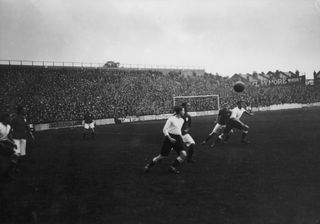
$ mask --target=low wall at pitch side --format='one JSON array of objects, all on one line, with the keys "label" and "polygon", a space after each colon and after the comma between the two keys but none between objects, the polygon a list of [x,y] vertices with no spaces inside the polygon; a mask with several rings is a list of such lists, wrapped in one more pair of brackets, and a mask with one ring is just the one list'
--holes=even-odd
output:
[{"label": "low wall at pitch side", "polygon": [[253,112],[262,111],[272,111],[281,110],[294,109],[298,109],[308,107],[315,107],[320,106],[320,102],[315,102],[317,103],[303,104],[292,103],[290,104],[285,104],[273,105],[262,107],[253,107],[252,110]]},{"label": "low wall at pitch side", "polygon": [[[253,112],[266,111],[287,110],[288,109],[296,109],[308,107],[316,107],[320,106],[320,101],[315,103],[305,104],[296,104],[298,103],[286,104],[274,105],[262,107],[253,107],[252,110]],[[82,121],[68,121],[64,122],[58,122],[42,124],[35,124],[34,127],[35,131],[40,131],[52,129],[67,128],[80,127],[83,125]],[[119,123],[123,123],[138,122],[144,121],[161,120],[166,119],[172,114],[162,114],[160,115],[156,115],[134,116],[129,116],[125,118],[119,118]],[[195,117],[200,116],[217,115],[219,111],[202,111],[200,112],[190,112],[190,115]],[[110,118],[106,119],[99,119],[95,120],[96,125],[103,125],[114,124],[116,123],[114,118]]]}]

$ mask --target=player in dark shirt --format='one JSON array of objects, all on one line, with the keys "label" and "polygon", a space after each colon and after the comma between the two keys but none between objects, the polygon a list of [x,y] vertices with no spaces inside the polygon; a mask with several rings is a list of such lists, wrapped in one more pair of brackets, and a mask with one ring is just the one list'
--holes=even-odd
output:
[{"label": "player in dark shirt", "polygon": [[191,117],[189,113],[188,112],[187,107],[189,104],[185,102],[183,103],[182,104],[183,109],[184,107],[185,112],[184,116],[182,118],[184,119],[184,123],[182,127],[182,137],[183,141],[188,149],[187,158],[187,162],[192,163],[195,161],[192,159],[193,153],[194,155],[195,142],[191,135],[190,136],[191,122]]},{"label": "player in dark shirt", "polygon": [[[208,136],[201,144],[203,145],[207,143],[210,139],[214,137],[219,133],[225,128],[228,121],[230,117],[231,113],[227,104],[224,104],[222,109],[220,109],[216,120],[215,123],[216,123],[212,131]],[[210,146],[212,147],[215,145],[213,144]]]},{"label": "player in dark shirt", "polygon": [[227,108],[223,108],[223,109],[219,111],[218,121],[217,123],[221,125],[226,125],[227,122],[231,114],[231,113]]},{"label": "player in dark shirt", "polygon": [[23,106],[18,106],[17,110],[17,114],[15,116],[12,121],[12,136],[13,140],[17,147],[17,154],[21,156],[25,156],[26,154],[26,149],[27,137],[29,134],[31,138],[34,139],[34,137],[29,127],[26,119],[25,110]]},{"label": "player in dark shirt", "polygon": [[93,122],[94,118],[92,114],[90,113],[86,113],[84,117],[84,119],[85,123],[89,124]]},{"label": "player in dark shirt", "polygon": [[87,132],[88,133],[92,133],[91,134],[92,139],[94,139],[95,135],[95,129],[94,131],[95,126],[94,122],[94,118],[93,114],[92,114],[88,112],[86,112],[84,116],[84,125],[83,140],[84,138],[85,140]]}]

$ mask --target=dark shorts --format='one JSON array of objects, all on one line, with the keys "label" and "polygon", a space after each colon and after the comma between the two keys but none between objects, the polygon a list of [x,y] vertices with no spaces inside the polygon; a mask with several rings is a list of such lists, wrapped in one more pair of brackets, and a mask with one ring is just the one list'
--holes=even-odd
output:
[{"label": "dark shorts", "polygon": [[164,141],[163,142],[160,154],[163,156],[168,156],[171,151],[172,147],[179,155],[181,151],[186,151],[186,149],[181,136],[179,135],[175,135],[171,134],[169,135],[177,141],[174,143],[171,142],[168,137],[165,137]]},{"label": "dark shorts", "polygon": [[236,121],[232,119],[231,118],[228,122],[224,131],[224,134],[228,134],[233,128],[236,128],[240,130],[243,130],[243,127],[240,122]]},{"label": "dark shorts", "polygon": [[13,155],[15,146],[13,142],[6,140],[2,140],[4,141],[0,141],[0,154],[5,156],[9,156],[8,157]]}]

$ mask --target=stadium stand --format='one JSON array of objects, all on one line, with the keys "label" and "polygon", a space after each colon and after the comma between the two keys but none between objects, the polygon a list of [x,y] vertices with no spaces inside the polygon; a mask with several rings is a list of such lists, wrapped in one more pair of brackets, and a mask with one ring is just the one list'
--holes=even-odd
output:
[{"label": "stadium stand", "polygon": [[[231,90],[234,80],[222,76],[209,74],[185,76],[178,72],[163,73],[157,70],[130,70],[94,68],[29,66],[13,65],[0,65],[0,81],[2,85],[0,92],[0,113],[6,112],[11,113],[15,111],[16,105],[22,104],[26,106],[30,123],[47,123],[61,121],[81,120],[86,110],[91,111],[96,119],[169,113],[172,107],[172,95],[193,95],[220,94],[220,101],[233,104],[235,100],[240,97],[251,103],[252,106],[266,106],[274,104],[295,103],[311,103],[320,101],[320,89],[316,86],[310,86],[298,84],[260,86],[248,85],[244,93],[238,94]],[[195,107],[204,110],[206,106],[204,101],[204,105],[198,105]]]}]

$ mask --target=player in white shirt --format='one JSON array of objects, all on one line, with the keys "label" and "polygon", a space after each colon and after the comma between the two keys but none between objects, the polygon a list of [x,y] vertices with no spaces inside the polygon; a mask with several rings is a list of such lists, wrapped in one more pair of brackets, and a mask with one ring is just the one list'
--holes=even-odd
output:
[{"label": "player in white shirt", "polygon": [[245,109],[242,106],[243,102],[242,101],[238,101],[237,103],[237,107],[236,107],[231,110],[231,114],[228,122],[224,131],[217,139],[215,144],[216,144],[222,140],[225,140],[227,137],[230,131],[234,128],[238,129],[242,131],[242,135],[241,142],[244,143],[248,143],[248,141],[246,141],[246,137],[248,133],[249,127],[249,126],[242,122],[240,119],[244,113],[249,115],[253,115],[253,113],[249,112]]},{"label": "player in white shirt", "polygon": [[13,141],[9,136],[10,130],[11,132],[10,118],[9,114],[0,114],[0,179],[1,179],[6,176],[8,176],[12,178],[14,178],[13,173],[11,173],[15,171],[17,160],[14,156],[14,151],[15,153],[16,146]]},{"label": "player in white shirt", "polygon": [[[16,147],[12,139],[8,137],[11,130],[11,125],[9,124],[10,120],[10,118],[9,114],[1,114],[0,117],[0,150],[5,150],[12,151],[12,153],[15,147],[16,149]],[[2,152],[4,151],[0,151]]]},{"label": "player in white shirt", "polygon": [[145,166],[145,172],[148,172],[150,169],[152,167],[164,158],[168,156],[172,148],[177,152],[178,156],[169,168],[169,172],[176,173],[180,173],[176,168],[179,164],[183,163],[187,155],[185,145],[182,139],[182,134],[181,129],[183,125],[184,121],[183,117],[184,113],[184,109],[179,106],[175,106],[174,109],[175,113],[171,116],[167,120],[163,129],[163,133],[165,137],[161,149],[160,154],[152,159],[152,161]]}]

